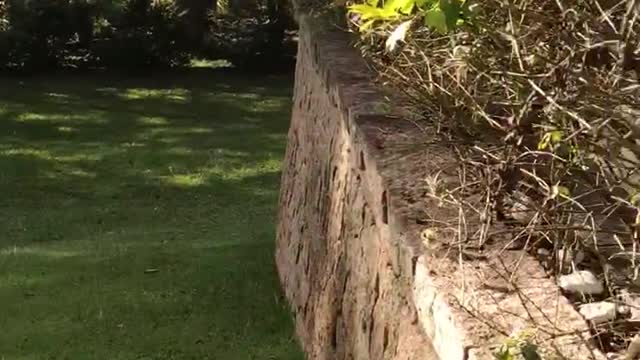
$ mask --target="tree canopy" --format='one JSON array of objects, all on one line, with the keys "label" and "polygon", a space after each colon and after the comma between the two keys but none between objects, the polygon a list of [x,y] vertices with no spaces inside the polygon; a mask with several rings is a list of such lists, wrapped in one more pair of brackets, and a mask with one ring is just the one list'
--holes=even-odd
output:
[{"label": "tree canopy", "polygon": [[6,70],[46,70],[63,67],[104,67],[131,68],[167,67],[185,65],[192,57],[222,59],[228,59],[240,65],[250,63],[246,59],[261,58],[256,63],[279,62],[284,54],[283,45],[286,39],[286,31],[294,25],[288,18],[288,11],[285,3],[278,0],[258,0],[251,2],[242,2],[230,0],[9,0],[0,4],[0,68]]}]

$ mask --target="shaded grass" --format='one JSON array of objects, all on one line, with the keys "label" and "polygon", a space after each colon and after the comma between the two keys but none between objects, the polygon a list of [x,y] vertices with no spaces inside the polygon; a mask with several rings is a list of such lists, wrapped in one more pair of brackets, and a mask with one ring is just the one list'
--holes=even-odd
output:
[{"label": "shaded grass", "polygon": [[289,79],[282,77],[251,79],[235,74],[195,71],[152,78],[112,79],[105,75],[86,78],[75,76],[0,80],[0,309],[0,359],[302,359],[292,337],[291,320],[279,293],[273,262],[274,222],[279,176],[289,109]]}]

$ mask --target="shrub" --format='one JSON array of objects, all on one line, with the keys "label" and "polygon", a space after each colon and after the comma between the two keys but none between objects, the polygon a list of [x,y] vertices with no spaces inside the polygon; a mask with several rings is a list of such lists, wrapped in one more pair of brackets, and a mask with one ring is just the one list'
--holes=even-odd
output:
[{"label": "shrub", "polygon": [[151,3],[145,0],[129,0],[124,6],[121,13],[112,13],[110,17],[99,18],[97,38],[92,49],[92,54],[96,57],[98,64],[109,67],[128,68],[163,67],[182,65],[188,60],[187,50],[182,43],[180,23],[181,13],[172,1],[155,1]]},{"label": "shrub", "polygon": [[[136,69],[154,67],[167,67],[184,65],[192,54],[199,55],[207,54],[212,58],[231,58],[235,64],[245,64],[252,62],[260,64],[281,63],[282,47],[287,21],[282,15],[280,0],[259,1],[246,9],[247,16],[231,15],[215,21],[216,26],[209,27],[207,20],[207,9],[216,5],[215,1],[197,0],[10,0],[6,2],[0,1],[0,69],[46,70],[58,67],[77,66],[111,67]],[[207,38],[206,52],[203,42]]]},{"label": "shrub", "polygon": [[[413,106],[453,143],[459,157],[458,170],[465,177],[441,194],[429,194],[441,203],[458,208],[459,219],[452,219],[450,224],[432,224],[453,228],[463,223],[470,227],[459,230],[460,242],[504,249],[515,244],[535,254],[538,250],[580,252],[593,255],[591,261],[603,270],[609,297],[615,295],[612,289],[624,288],[638,280],[636,247],[640,237],[640,156],[640,47],[637,40],[640,33],[638,1],[556,0],[527,1],[523,0],[414,0],[372,0],[351,7],[352,28],[361,35],[360,47],[384,79],[413,101]],[[567,271],[555,254],[548,263],[550,271]],[[625,324],[607,324],[615,332],[625,334]],[[503,226],[509,227],[506,239],[490,235],[499,233]],[[616,343],[610,342],[618,350],[624,345],[616,333]],[[614,259],[624,253],[625,262]]]},{"label": "shrub", "polygon": [[290,67],[296,53],[296,45],[290,36],[295,27],[292,17],[292,11],[287,4],[281,1],[271,1],[258,2],[258,6],[247,9],[219,9],[220,13],[216,16],[212,16],[209,34],[207,38],[207,52],[228,60],[237,67],[248,70],[267,71]]},{"label": "shrub", "polygon": [[8,2],[4,21],[5,27],[2,37],[2,42],[6,49],[5,53],[11,66],[39,69],[57,66],[61,60],[65,45],[70,42],[75,32],[75,26],[71,13],[72,5],[69,0],[34,0],[26,2],[14,0]]}]

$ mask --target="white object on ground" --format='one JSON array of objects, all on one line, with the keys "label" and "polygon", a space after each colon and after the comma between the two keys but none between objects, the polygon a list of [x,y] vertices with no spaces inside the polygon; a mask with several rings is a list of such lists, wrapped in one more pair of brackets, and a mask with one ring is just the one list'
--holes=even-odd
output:
[{"label": "white object on ground", "polygon": [[548,258],[550,255],[550,251],[544,248],[539,248],[537,251],[537,255],[544,258]]},{"label": "white object on ground", "polygon": [[398,43],[405,40],[408,31],[413,20],[409,20],[402,23],[393,31],[389,37],[386,42],[386,49],[390,52],[394,51]]},{"label": "white object on ground", "polygon": [[595,323],[603,323],[615,319],[616,315],[616,304],[609,302],[595,302],[582,305],[579,308],[579,312],[584,316],[586,320],[591,321]]},{"label": "white object on ground", "polygon": [[580,271],[576,271],[567,275],[560,276],[558,282],[560,287],[567,292],[586,294],[598,294],[603,293],[604,289],[602,284],[591,271],[582,270]]},{"label": "white object on ground", "polygon": [[637,360],[640,356],[640,335],[636,335],[631,341],[628,347],[627,352],[625,356],[625,360]]},{"label": "white object on ground", "polygon": [[624,305],[620,306],[619,312],[626,315],[629,314],[631,315],[629,321],[640,321],[640,297],[637,295],[632,295],[627,289],[622,289],[620,295],[620,300]]}]

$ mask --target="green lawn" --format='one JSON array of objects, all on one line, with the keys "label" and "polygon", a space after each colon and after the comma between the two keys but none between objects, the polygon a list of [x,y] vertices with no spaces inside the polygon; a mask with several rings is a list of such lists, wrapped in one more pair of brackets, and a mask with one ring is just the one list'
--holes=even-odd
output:
[{"label": "green lawn", "polygon": [[0,359],[302,359],[292,333],[291,318],[280,295],[273,261],[274,227],[280,170],[290,106],[290,79],[283,77],[253,78],[208,70],[196,70],[145,78],[67,75],[42,78],[0,80]]}]

